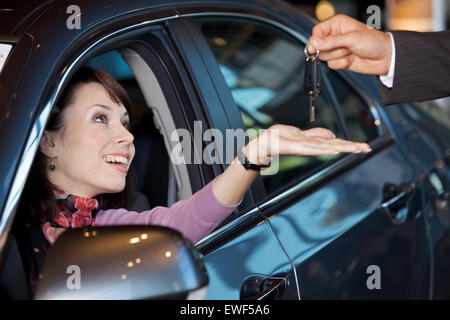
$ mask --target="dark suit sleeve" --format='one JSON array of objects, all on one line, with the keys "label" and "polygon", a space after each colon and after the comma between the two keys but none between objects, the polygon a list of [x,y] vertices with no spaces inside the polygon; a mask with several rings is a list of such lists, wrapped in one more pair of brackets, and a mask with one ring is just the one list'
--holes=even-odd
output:
[{"label": "dark suit sleeve", "polygon": [[381,103],[383,105],[393,104],[398,103],[430,100],[450,96],[450,31],[432,32],[392,31],[394,39],[396,54],[393,87],[389,88],[382,84],[380,80],[377,79]]}]

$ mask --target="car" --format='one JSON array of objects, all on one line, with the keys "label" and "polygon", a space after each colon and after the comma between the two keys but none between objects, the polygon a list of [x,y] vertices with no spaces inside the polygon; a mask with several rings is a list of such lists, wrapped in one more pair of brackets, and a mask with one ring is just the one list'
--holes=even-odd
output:
[{"label": "car", "polygon": [[[279,157],[277,174],[266,172],[258,176],[235,211],[214,231],[196,243],[191,256],[201,253],[201,259],[190,259],[190,264],[203,263],[209,279],[206,299],[450,299],[450,233],[449,190],[450,130],[447,122],[449,115],[432,103],[409,103],[387,106],[380,105],[375,77],[330,69],[321,63],[321,95],[315,98],[316,120],[309,122],[309,97],[303,93],[304,49],[316,21],[283,2],[272,0],[86,1],[52,1],[34,0],[2,4],[0,34],[2,54],[0,80],[0,148],[2,152],[0,200],[0,286],[3,297],[15,299],[32,299],[28,288],[23,251],[14,230],[17,208],[47,120],[59,95],[75,71],[85,65],[105,70],[121,82],[133,100],[136,155],[133,165],[138,177],[138,191],[148,198],[149,207],[171,205],[178,200],[188,198],[225,170],[227,163],[214,162],[174,163],[170,153],[180,141],[176,129],[184,129],[194,137],[199,133],[203,148],[192,151],[198,156],[211,145],[222,151],[217,140],[203,134],[209,129],[216,129],[225,136],[228,130],[266,129],[277,122],[305,129],[321,126],[332,130],[337,137],[369,143],[373,151],[367,154],[344,154],[314,157]],[[74,230],[62,236],[65,244],[72,243]],[[199,277],[198,285],[185,289],[189,291],[205,284],[205,277]],[[92,262],[93,271],[102,274],[101,266]],[[130,298],[134,295],[115,295],[110,289],[111,297]],[[117,269],[116,281],[127,281]]]}]

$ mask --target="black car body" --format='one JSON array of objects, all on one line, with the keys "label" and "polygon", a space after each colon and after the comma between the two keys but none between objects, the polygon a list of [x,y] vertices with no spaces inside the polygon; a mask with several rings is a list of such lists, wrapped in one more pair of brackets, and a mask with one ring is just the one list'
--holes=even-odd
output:
[{"label": "black car body", "polygon": [[[134,132],[137,152],[135,168],[141,178],[140,191],[149,197],[151,206],[168,205],[197,191],[225,169],[225,165],[200,163],[174,167],[170,165],[168,154],[171,144],[169,132],[175,128],[184,128],[193,134],[196,121],[200,121],[203,131],[213,127],[225,134],[227,129],[265,127],[279,121],[305,128],[308,124],[300,115],[307,113],[307,100],[301,89],[302,52],[315,22],[282,2],[264,0],[244,1],[233,0],[201,1],[128,0],[124,1],[78,1],[77,5],[81,11],[80,28],[69,28],[68,20],[77,18],[68,9],[72,1],[35,1],[2,3],[0,14],[0,43],[13,45],[0,76],[0,147],[2,151],[0,201],[0,264],[2,293],[9,298],[28,298],[27,280],[21,252],[11,231],[18,203],[43,130],[54,103],[70,77],[83,64],[101,67],[114,74],[114,62],[119,53],[132,70],[133,79],[127,76],[121,79],[128,91],[141,89],[140,104],[153,107],[150,119],[138,110],[136,120],[141,122],[140,129]],[[219,228],[195,245],[203,254],[209,277],[209,299],[269,298],[274,299],[418,299],[450,297],[450,215],[448,207],[450,131],[443,121],[432,117],[422,105],[406,104],[385,107],[380,105],[374,77],[331,71],[323,64],[323,91],[318,103],[318,121],[310,126],[325,126],[336,132],[339,137],[368,142],[373,151],[366,155],[359,154],[315,159],[308,162],[285,158],[279,175],[257,177],[238,209]],[[166,100],[162,108],[148,101],[158,93]]]}]

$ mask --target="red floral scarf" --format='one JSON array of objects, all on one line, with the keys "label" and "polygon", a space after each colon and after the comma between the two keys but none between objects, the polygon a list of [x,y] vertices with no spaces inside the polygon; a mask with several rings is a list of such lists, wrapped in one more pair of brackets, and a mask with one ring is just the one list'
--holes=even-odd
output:
[{"label": "red floral scarf", "polygon": [[91,211],[98,209],[98,203],[96,199],[86,198],[66,193],[58,190],[54,190],[55,198],[58,204],[58,214],[52,221],[46,222],[42,225],[43,234],[52,246],[55,242],[55,236],[52,227],[71,228],[80,228],[90,226],[96,226],[95,220],[92,217]]}]

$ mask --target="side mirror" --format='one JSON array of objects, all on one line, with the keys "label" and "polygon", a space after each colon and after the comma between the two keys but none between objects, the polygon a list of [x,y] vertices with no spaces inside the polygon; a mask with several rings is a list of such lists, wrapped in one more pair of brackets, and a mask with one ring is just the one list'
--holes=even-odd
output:
[{"label": "side mirror", "polygon": [[207,273],[202,261],[200,252],[195,249],[190,242],[178,232],[172,229],[156,226],[115,226],[78,229],[69,229],[60,236],[55,244],[49,251],[44,263],[34,298],[39,299],[172,299],[199,298],[198,294],[206,295],[208,280]]}]

